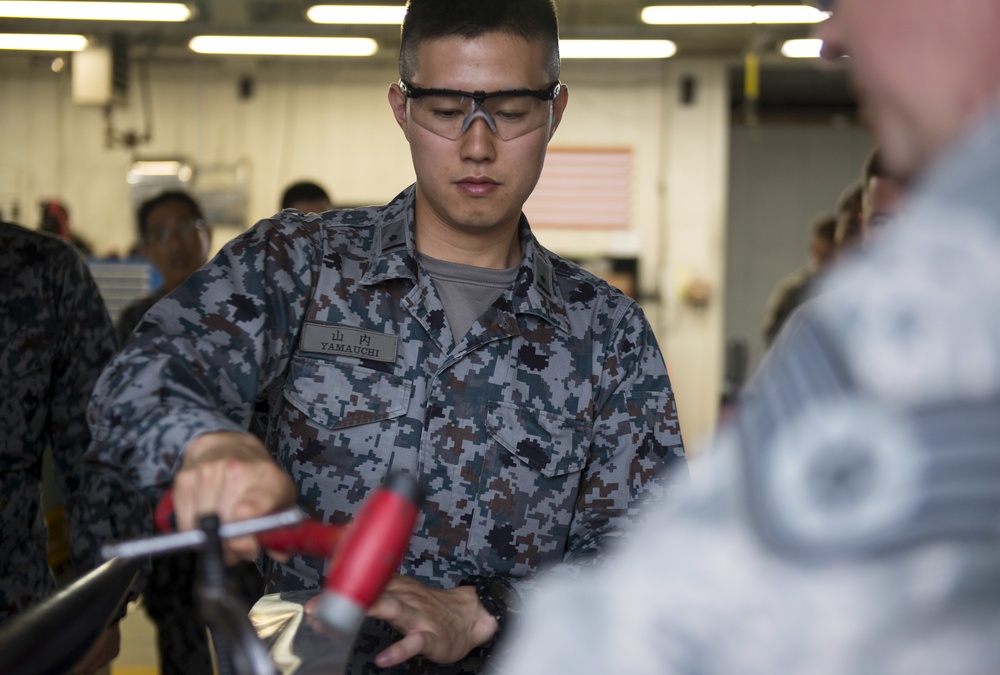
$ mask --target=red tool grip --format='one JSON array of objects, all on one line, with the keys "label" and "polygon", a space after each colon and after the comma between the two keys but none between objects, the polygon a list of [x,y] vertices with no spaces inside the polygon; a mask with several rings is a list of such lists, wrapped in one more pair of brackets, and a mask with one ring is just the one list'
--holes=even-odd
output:
[{"label": "red tool grip", "polygon": [[324,585],[326,590],[347,598],[366,608],[373,604],[392,575],[396,572],[409,545],[409,541],[419,512],[417,488],[415,482],[412,489],[408,483],[400,489],[390,483],[366,500],[346,531],[334,557]]},{"label": "red tool grip", "polygon": [[163,532],[172,532],[176,530],[176,521],[174,513],[174,506],[172,493],[172,489],[168,489],[156,507],[154,513],[154,523],[157,529]]},{"label": "red tool grip", "polygon": [[[320,557],[330,557],[335,551],[346,527],[338,525],[326,525],[315,521],[305,520],[298,524],[258,533],[255,536],[262,547],[269,550]],[[172,493],[172,489],[168,489],[154,511],[154,523],[159,530],[166,532],[176,531],[176,523]]]},{"label": "red tool grip", "polygon": [[332,555],[346,530],[346,526],[327,525],[311,520],[305,520],[297,525],[285,527],[260,533],[256,535],[258,541],[263,548],[274,551],[278,551],[318,557],[328,557]]}]

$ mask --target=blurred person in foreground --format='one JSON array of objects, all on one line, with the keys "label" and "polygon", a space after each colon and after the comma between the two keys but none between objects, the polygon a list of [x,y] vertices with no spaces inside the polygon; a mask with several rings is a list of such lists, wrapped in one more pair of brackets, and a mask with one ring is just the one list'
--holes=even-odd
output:
[{"label": "blurred person in foreground", "polygon": [[896,227],[890,227],[829,276],[824,292],[793,315],[745,396],[739,415],[693,472],[692,489],[648,516],[651,520],[599,571],[573,581],[554,581],[531,601],[507,671],[524,675],[536,673],[867,674],[894,675],[932,673],[967,675],[995,672],[1000,656],[1000,357],[1000,42],[1000,4],[994,0],[838,0],[820,5],[833,15],[818,27],[826,59],[849,54],[848,66],[887,167],[912,183]]},{"label": "blurred person in foreground", "polygon": [[137,216],[137,224],[140,241],[138,252],[158,270],[162,280],[161,287],[146,297],[135,301],[124,308],[118,319],[116,330],[119,345],[124,345],[129,335],[152,306],[184,281],[196,270],[207,262],[211,239],[211,231],[205,220],[201,207],[190,194],[180,191],[166,191],[145,201],[140,205]]},{"label": "blurred person in foreground", "polygon": [[[82,575],[101,564],[100,545],[109,541],[142,534],[150,516],[138,494],[131,492],[113,475],[83,461],[91,437],[86,421],[86,408],[93,385],[115,348],[112,326],[96,284],[79,253],[58,238],[11,224],[0,222],[0,392],[0,623],[15,619],[20,612],[41,601],[56,591],[56,583],[48,564],[46,527],[41,510],[43,452],[50,446],[56,487],[63,501],[69,526],[70,556],[75,572]],[[89,654],[72,672],[91,673],[117,655],[119,647],[118,616]]]},{"label": "blurred person in foreground", "polygon": [[290,208],[298,210],[304,213],[323,213],[334,208],[333,203],[327,191],[321,186],[314,182],[308,181],[299,181],[288,186],[282,194],[280,209]]},{"label": "blurred person in foreground", "polygon": [[[224,521],[257,516],[297,503],[311,518],[339,524],[348,520],[391,470],[410,472],[428,493],[400,571],[368,613],[348,672],[477,673],[541,565],[553,565],[568,576],[595,562],[645,502],[662,498],[683,475],[665,468],[685,464],[676,406],[662,355],[641,307],[611,286],[540,246],[521,210],[540,176],[547,149],[567,106],[568,90],[559,80],[558,24],[552,0],[410,0],[402,28],[399,80],[388,87],[389,110],[409,145],[417,181],[385,206],[307,214],[287,209],[241,235],[152,309],[100,379],[90,412],[96,456],[123,469],[152,494],[172,484],[179,525],[192,528],[196,513],[217,512]],[[297,556],[271,566],[270,591],[318,590],[325,561]],[[246,430],[258,399],[268,401],[266,445]],[[258,553],[255,539],[227,541],[229,554],[250,559]]]}]

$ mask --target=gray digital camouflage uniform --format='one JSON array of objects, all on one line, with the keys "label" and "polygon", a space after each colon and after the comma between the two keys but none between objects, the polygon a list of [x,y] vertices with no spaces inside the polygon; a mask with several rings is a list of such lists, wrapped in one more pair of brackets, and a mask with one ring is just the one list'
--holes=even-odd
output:
[{"label": "gray digital camouflage uniform", "polygon": [[43,451],[51,445],[57,487],[62,496],[70,527],[71,560],[79,573],[100,564],[99,545],[104,541],[140,534],[146,515],[137,494],[126,495],[115,475],[84,464],[82,458],[91,440],[85,411],[93,385],[115,347],[111,324],[96,286],[81,256],[70,246],[53,237],[10,224],[0,223],[0,360],[0,518],[0,621],[52,593],[56,584],[48,567],[46,529],[39,509]]},{"label": "gray digital camouflage uniform", "polygon": [[[525,577],[542,566],[586,559],[636,513],[640,503],[664,493],[663,468],[685,462],[675,405],[663,359],[639,305],[602,281],[540,247],[522,218],[520,232],[523,260],[516,283],[489,308],[460,343],[454,342],[439,295],[414,255],[412,186],[385,207],[333,211],[322,216],[288,211],[264,221],[226,246],[218,257],[154,307],[99,382],[90,413],[98,458],[126,468],[143,488],[165,488],[178,466],[182,449],[197,433],[246,429],[257,398],[268,398],[270,414],[267,446],[297,484],[302,506],[311,517],[328,522],[346,522],[391,468],[417,474],[429,494],[400,572],[445,589],[474,574],[509,574],[526,591]],[[271,591],[318,587],[324,561],[294,558],[286,565],[276,565],[270,577]],[[362,641],[370,659],[378,647]]]},{"label": "gray digital camouflage uniform", "polygon": [[898,217],[858,258],[843,262],[821,288],[822,294],[802,306],[790,319],[745,396],[732,428],[722,434],[693,473],[692,484],[649,515],[640,533],[595,573],[543,585],[533,597],[506,667],[518,675],[692,674],[707,675],[979,675],[998,672],[1000,651],[1000,341],[1000,109],[927,175]]}]

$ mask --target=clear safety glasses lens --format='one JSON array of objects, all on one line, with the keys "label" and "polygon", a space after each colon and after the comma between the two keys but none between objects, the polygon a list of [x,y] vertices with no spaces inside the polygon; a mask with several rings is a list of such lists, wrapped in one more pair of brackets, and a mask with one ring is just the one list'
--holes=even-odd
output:
[{"label": "clear safety glasses lens", "polygon": [[445,90],[419,89],[400,82],[401,89],[409,100],[410,114],[415,123],[435,134],[451,140],[457,140],[468,130],[477,119],[482,119],[491,130],[504,140],[512,140],[548,124],[552,115],[552,101],[558,94],[560,86],[557,82],[547,90],[476,93]]}]

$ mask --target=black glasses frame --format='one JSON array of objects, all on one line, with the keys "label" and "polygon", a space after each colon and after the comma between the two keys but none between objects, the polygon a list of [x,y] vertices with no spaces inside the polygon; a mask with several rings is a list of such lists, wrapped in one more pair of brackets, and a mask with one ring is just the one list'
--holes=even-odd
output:
[{"label": "black glasses frame", "polygon": [[405,98],[415,99],[425,96],[461,96],[470,98],[481,106],[488,99],[504,96],[530,96],[545,101],[555,100],[562,85],[558,80],[545,89],[537,90],[520,89],[489,92],[481,91],[471,92],[459,90],[431,88],[419,88],[404,80],[399,80],[398,85]]}]

